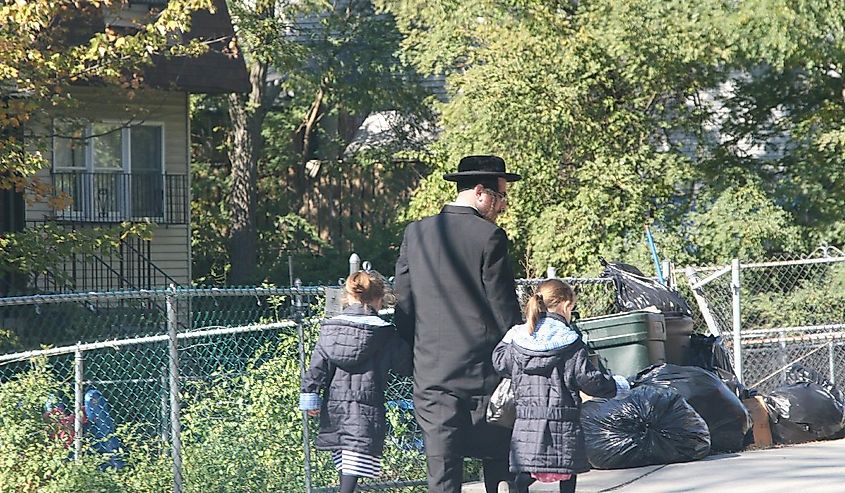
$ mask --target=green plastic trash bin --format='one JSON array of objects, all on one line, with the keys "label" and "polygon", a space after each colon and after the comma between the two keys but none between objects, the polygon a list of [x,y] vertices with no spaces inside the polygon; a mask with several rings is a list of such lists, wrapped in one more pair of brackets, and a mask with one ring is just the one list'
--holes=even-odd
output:
[{"label": "green plastic trash bin", "polygon": [[584,340],[588,347],[597,353],[602,364],[613,373],[631,377],[648,366],[665,362],[665,348],[666,332],[663,314],[641,311],[636,311],[606,316],[583,319],[577,322],[577,326],[582,332]]}]

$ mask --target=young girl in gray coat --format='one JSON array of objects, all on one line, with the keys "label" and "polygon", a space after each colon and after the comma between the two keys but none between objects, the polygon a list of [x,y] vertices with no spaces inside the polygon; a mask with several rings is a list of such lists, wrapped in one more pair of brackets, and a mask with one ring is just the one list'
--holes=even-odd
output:
[{"label": "young girl in gray coat", "polygon": [[516,416],[510,450],[510,470],[516,474],[517,491],[527,493],[529,485],[538,480],[542,482],[559,482],[561,493],[575,493],[576,475],[590,470],[587,458],[584,437],[580,424],[581,391],[593,396],[607,398],[626,395],[630,388],[624,377],[607,375],[596,369],[589,360],[586,347],[578,332],[571,327],[570,322],[575,300],[573,289],[563,281],[553,278],[540,284],[526,305],[526,323],[515,326],[508,331],[493,353],[493,365],[501,375],[511,378],[516,407]]},{"label": "young girl in gray coat", "polygon": [[361,271],[348,276],[345,287],[348,305],[340,315],[322,321],[319,338],[311,357],[310,367],[302,381],[300,401],[300,409],[313,416],[320,415],[320,431],[316,441],[317,449],[332,450],[334,463],[340,475],[340,493],[353,493],[360,477],[377,477],[380,473],[385,434],[385,387],[389,380],[388,369],[407,377],[412,371],[411,349],[396,333],[395,327],[377,316],[385,295],[385,282],[376,271]]}]

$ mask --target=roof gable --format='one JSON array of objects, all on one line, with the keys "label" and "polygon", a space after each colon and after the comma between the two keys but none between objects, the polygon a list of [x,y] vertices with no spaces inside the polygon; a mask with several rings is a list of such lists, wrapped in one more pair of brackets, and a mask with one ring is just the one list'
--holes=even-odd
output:
[{"label": "roof gable", "polygon": [[[225,0],[212,0],[216,11],[212,13],[206,10],[197,11],[192,16],[190,32],[184,34],[181,42],[192,40],[206,41],[208,51],[199,57],[154,55],[152,65],[143,69],[144,81],[150,87],[198,93],[248,92],[250,86],[243,57],[238,46],[228,9]],[[153,19],[158,12],[167,5],[167,0],[132,0],[110,8],[94,8],[89,5],[81,7],[74,12],[67,12],[59,22],[64,29],[64,41],[60,44],[71,45],[85,43],[94,35],[108,28],[117,32],[130,33]]]}]

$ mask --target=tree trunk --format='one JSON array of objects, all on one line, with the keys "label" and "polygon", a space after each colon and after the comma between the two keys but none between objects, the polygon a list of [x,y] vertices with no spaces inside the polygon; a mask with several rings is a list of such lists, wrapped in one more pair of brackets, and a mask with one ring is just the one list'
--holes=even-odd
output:
[{"label": "tree trunk", "polygon": [[230,144],[228,152],[231,164],[232,182],[228,203],[231,220],[229,238],[229,249],[230,269],[227,280],[230,285],[247,285],[257,281],[257,264],[258,250],[256,217],[258,164],[263,148],[261,128],[268,109],[278,94],[279,89],[267,83],[267,64],[254,62],[249,67],[252,88],[249,94],[230,94],[228,97],[231,128]]}]

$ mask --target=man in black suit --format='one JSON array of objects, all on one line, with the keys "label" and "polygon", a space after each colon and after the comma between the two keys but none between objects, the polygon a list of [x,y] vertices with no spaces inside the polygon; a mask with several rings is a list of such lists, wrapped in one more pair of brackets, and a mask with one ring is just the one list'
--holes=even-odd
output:
[{"label": "man in black suit", "polygon": [[494,222],[507,206],[507,183],[521,179],[520,175],[505,172],[505,162],[497,156],[467,156],[460,161],[457,173],[445,174],[444,178],[457,184],[457,197],[438,214],[412,223],[406,228],[396,268],[395,289],[397,300],[395,323],[400,332],[414,347],[414,401],[417,420],[424,434],[430,493],[460,493],[464,457],[482,458],[487,493],[496,493],[498,482],[511,479],[508,469],[510,430],[486,423],[485,412],[491,395],[500,380],[493,368],[491,360],[492,350],[508,329],[521,321],[512,267],[508,255],[508,237]]}]

